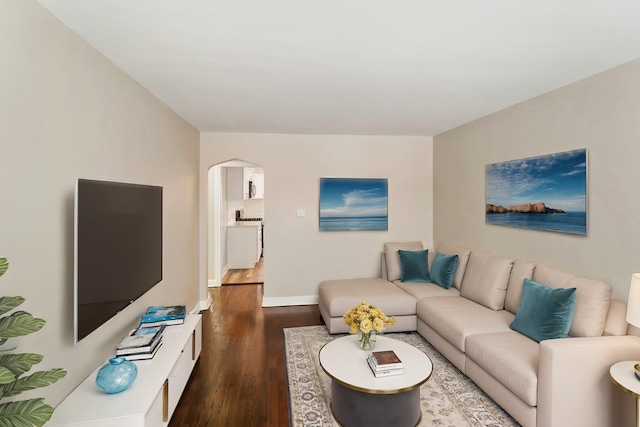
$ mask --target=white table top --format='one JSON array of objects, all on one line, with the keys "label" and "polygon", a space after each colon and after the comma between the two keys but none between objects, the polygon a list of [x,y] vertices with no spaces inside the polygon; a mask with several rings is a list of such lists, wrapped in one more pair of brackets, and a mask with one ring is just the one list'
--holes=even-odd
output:
[{"label": "white table top", "polygon": [[404,373],[401,375],[376,378],[367,363],[367,359],[371,352],[362,350],[358,345],[356,334],[338,338],[323,346],[319,353],[320,364],[326,373],[334,380],[347,387],[360,391],[373,394],[393,394],[415,389],[428,380],[431,375],[433,366],[428,356],[418,349],[406,343],[383,336],[378,336],[374,351],[393,350],[402,361]]},{"label": "white table top", "polygon": [[611,366],[610,371],[610,376],[614,383],[615,383],[623,389],[636,397],[640,397],[640,379],[635,376],[634,371],[634,365],[640,361],[625,361],[619,362]]}]

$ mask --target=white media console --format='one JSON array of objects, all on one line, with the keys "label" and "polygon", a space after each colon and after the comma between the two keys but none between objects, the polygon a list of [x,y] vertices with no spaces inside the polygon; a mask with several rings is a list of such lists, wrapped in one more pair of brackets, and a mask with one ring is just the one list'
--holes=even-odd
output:
[{"label": "white media console", "polygon": [[138,369],[138,376],[129,389],[117,394],[104,394],[96,387],[95,380],[99,367],[84,381],[56,408],[52,417],[45,427],[64,426],[122,427],[160,427],[167,426],[201,352],[202,344],[202,326],[201,315],[186,315],[184,324],[167,327],[164,332],[162,346],[152,360],[134,361]]}]

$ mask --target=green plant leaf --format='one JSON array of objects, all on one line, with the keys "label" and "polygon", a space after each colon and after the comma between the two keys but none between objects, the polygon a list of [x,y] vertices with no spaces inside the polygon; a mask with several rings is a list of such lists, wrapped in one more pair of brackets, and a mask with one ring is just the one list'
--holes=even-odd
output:
[{"label": "green plant leaf", "polygon": [[61,368],[56,368],[49,371],[39,371],[27,376],[16,379],[15,381],[9,384],[0,385],[0,398],[15,396],[23,392],[47,386],[66,376],[67,371]]},{"label": "green plant leaf", "polygon": [[22,304],[25,300],[25,298],[18,296],[14,296],[12,297],[0,297],[0,315],[4,314],[12,310]]},{"label": "green plant leaf", "polygon": [[4,258],[0,258],[0,276],[2,276],[7,270],[9,266],[9,264],[6,258],[2,257]]},{"label": "green plant leaf", "polygon": [[0,385],[8,384],[11,383],[16,380],[17,376],[10,370],[4,367],[0,367]]},{"label": "green plant leaf", "polygon": [[32,399],[20,401],[4,403],[0,404],[0,427],[42,427],[52,416],[54,408],[44,403],[41,397],[36,399]]},{"label": "green plant leaf", "polygon": [[20,353],[18,354],[8,354],[0,355],[0,366],[9,370],[17,377],[18,377],[31,369],[33,365],[40,363],[43,359],[42,355],[30,353]]},{"label": "green plant leaf", "polygon": [[31,314],[23,311],[16,311],[9,316],[0,318],[0,338],[9,338],[27,335],[40,330],[46,322],[42,319],[33,317]]}]

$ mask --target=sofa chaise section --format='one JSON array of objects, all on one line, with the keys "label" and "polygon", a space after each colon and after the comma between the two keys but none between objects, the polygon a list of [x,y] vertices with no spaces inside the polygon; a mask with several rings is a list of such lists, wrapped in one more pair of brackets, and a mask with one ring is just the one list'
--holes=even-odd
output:
[{"label": "sofa chaise section", "polygon": [[389,332],[409,331],[416,330],[416,298],[400,289],[392,283],[382,278],[364,278],[356,279],[332,280],[321,282],[318,305],[321,314],[330,333],[349,333],[349,326],[343,322],[343,314],[362,301],[384,308],[384,313],[389,316],[395,316],[396,322],[394,326],[388,326],[385,330]]}]

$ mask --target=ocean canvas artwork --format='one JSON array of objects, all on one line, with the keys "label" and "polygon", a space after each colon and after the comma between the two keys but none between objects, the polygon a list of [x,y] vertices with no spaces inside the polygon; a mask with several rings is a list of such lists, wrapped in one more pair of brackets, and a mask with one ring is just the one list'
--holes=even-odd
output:
[{"label": "ocean canvas artwork", "polygon": [[485,223],[491,224],[581,235],[587,235],[587,149],[579,149],[570,151],[486,165],[485,172]]},{"label": "ocean canvas artwork", "polygon": [[388,179],[370,178],[320,178],[320,202],[319,225],[320,231],[351,231],[374,230],[388,230]]}]

